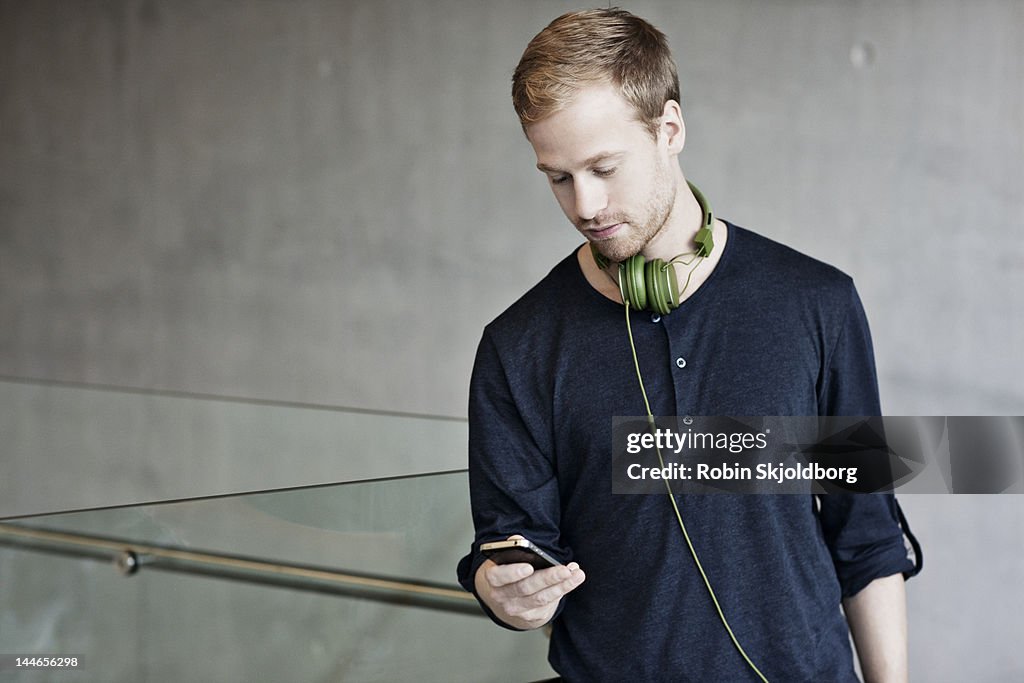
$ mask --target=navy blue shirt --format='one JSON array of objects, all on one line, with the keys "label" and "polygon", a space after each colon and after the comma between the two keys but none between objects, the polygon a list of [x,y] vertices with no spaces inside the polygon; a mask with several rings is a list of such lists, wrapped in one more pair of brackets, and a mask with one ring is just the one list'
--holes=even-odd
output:
[{"label": "navy blue shirt", "polygon": [[[578,561],[588,579],[564,598],[553,623],[549,662],[568,681],[744,681],[757,679],[731,643],[699,574],[666,495],[612,495],[612,417],[646,414],[627,339],[624,308],[591,288],[572,253],[483,331],[471,380],[469,472],[476,541],[457,569],[462,586],[472,591],[481,543],[521,533],[564,562]],[[851,279],[834,268],[739,227],[728,225],[728,241],[719,263],[705,283],[676,310],[665,316],[631,311],[631,323],[645,385],[654,415],[876,415],[880,412],[871,341],[865,316]],[[692,541],[733,631],[754,663],[772,681],[856,681],[840,598],[854,594],[877,577],[912,572],[892,495],[713,495],[676,495]]]}]

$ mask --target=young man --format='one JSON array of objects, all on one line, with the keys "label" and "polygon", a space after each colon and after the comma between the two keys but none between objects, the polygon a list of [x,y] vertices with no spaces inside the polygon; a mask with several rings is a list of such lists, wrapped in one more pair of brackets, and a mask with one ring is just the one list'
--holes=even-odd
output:
[{"label": "young man", "polygon": [[[867,681],[906,681],[906,635],[903,575],[912,573],[892,495],[676,495],[690,538],[717,599],[716,605],[681,532],[668,496],[611,494],[611,417],[646,414],[624,322],[628,314],[646,391],[654,415],[875,415],[880,411],[868,326],[851,280],[835,269],[719,219],[694,243],[706,215],[677,163],[685,139],[676,72],[663,34],[628,12],[609,9],[567,14],[555,20],[530,42],[513,77],[513,100],[527,138],[562,210],[587,241],[486,329],[478,350],[470,392],[470,480],[476,540],[459,567],[459,578],[498,623],[519,630],[552,624],[549,662],[566,680],[856,681],[846,623],[853,634]],[[635,255],[676,261],[679,308],[668,313],[624,309],[617,264]],[[498,565],[479,554],[480,543],[526,536],[566,565],[536,570],[526,563]]]}]

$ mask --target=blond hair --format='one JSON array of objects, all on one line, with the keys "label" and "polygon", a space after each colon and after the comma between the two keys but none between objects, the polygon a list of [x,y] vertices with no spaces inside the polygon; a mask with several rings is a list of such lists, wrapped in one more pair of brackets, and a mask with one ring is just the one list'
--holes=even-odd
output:
[{"label": "blond hair", "polygon": [[618,8],[571,12],[558,17],[532,39],[523,54],[513,76],[512,99],[524,131],[528,125],[543,119],[570,104],[580,89],[589,85],[612,83],[636,111],[638,120],[656,137],[659,119],[668,100],[680,101],[678,76],[665,35],[645,20]]}]

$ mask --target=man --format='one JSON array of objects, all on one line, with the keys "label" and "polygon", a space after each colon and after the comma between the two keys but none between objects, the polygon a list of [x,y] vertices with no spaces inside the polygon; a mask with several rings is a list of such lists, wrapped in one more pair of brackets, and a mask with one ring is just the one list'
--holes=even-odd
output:
[{"label": "man", "polygon": [[[870,337],[851,279],[830,267],[719,219],[711,223],[710,252],[695,243],[704,213],[677,163],[685,138],[676,73],[664,34],[630,13],[612,9],[569,13],[555,20],[530,42],[513,77],[513,99],[521,124],[561,208],[587,241],[486,329],[478,350],[470,392],[470,480],[476,540],[459,567],[459,578],[498,623],[517,630],[552,625],[549,661],[566,680],[855,681],[847,621],[868,681],[907,680],[904,574],[912,574],[893,496],[675,495],[690,538],[683,538],[668,496],[611,494],[611,416],[644,415],[647,400],[654,415],[875,415],[879,408]],[[666,314],[624,310],[617,264],[635,255],[672,261],[679,282],[678,309]],[[566,564],[538,570],[525,563],[498,565],[479,554],[480,543],[522,535]],[[624,323],[627,314],[646,393],[641,393]]]}]

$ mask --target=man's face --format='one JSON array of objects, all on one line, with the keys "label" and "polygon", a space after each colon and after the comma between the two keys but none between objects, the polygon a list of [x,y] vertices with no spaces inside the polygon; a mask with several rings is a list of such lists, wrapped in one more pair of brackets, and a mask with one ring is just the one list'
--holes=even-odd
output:
[{"label": "man's face", "polygon": [[610,85],[594,85],[581,90],[571,106],[527,127],[527,136],[536,152],[538,168],[545,173],[561,209],[580,232],[611,260],[622,261],[640,251],[662,228],[671,215],[676,193],[676,177],[671,167],[678,152],[672,154],[663,131],[655,141],[645,126],[636,119],[635,109]]}]

